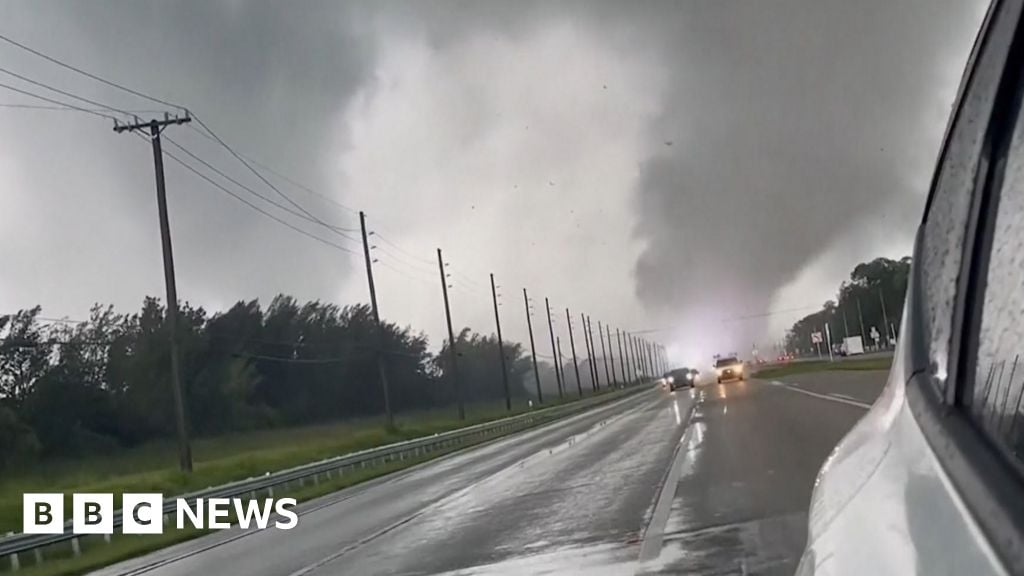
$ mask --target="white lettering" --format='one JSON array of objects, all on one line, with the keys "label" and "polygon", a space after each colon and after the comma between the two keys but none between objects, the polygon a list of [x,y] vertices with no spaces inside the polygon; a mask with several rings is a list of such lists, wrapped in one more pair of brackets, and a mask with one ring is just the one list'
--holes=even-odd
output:
[{"label": "white lettering", "polygon": [[185,529],[184,517],[187,516],[191,522],[193,527],[199,529],[203,529],[204,525],[203,516],[203,499],[199,497],[196,501],[196,507],[194,511],[185,499],[178,499],[176,509],[176,526],[179,531]]},{"label": "white lettering", "polygon": [[210,498],[207,505],[208,525],[209,529],[227,529],[231,526],[229,522],[220,521],[221,518],[228,518],[230,511],[231,500],[224,498]]},{"label": "white lettering", "polygon": [[260,509],[260,503],[256,501],[251,501],[245,502],[240,499],[234,499],[233,502],[237,520],[239,525],[243,529],[248,529],[251,521],[255,520],[256,527],[260,529],[265,529],[268,524],[273,507],[273,502],[269,499],[263,500],[263,507]]},{"label": "white lettering", "polygon": [[122,534],[161,534],[163,530],[163,498],[161,494],[125,493],[122,497]]},{"label": "white lettering", "polygon": [[75,493],[72,499],[72,524],[73,532],[77,534],[113,534],[113,517],[114,511],[113,494],[108,493],[104,494],[83,494]]},{"label": "white lettering", "polygon": [[63,510],[64,505],[63,494],[57,493],[24,493],[23,498],[23,532],[27,534],[62,534],[64,521]]},{"label": "white lettering", "polygon": [[275,522],[275,527],[284,530],[289,530],[297,526],[298,520],[297,514],[290,509],[298,503],[295,498],[281,498],[275,504],[275,509],[278,515],[285,517],[288,520],[284,522],[280,521]]}]

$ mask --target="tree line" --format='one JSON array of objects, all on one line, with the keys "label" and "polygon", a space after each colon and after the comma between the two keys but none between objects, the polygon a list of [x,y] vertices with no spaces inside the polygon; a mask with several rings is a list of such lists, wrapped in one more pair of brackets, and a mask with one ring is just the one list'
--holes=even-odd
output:
[{"label": "tree line", "polygon": [[[858,264],[851,273],[849,278],[840,285],[836,299],[825,301],[821,310],[806,316],[797,321],[788,332],[786,338],[786,349],[792,352],[811,353],[816,349],[810,334],[817,332],[825,333],[825,325],[829,327],[834,342],[841,342],[844,336],[862,336],[865,346],[874,346],[875,342],[872,338],[872,327],[880,336],[879,344],[883,347],[893,342],[898,333],[911,266],[910,256],[897,260],[877,258],[869,262]],[[824,340],[820,348],[827,353]]]},{"label": "tree line", "polygon": [[[173,399],[169,379],[170,337],[165,308],[157,298],[146,298],[139,313],[120,314],[110,306],[94,306],[87,321],[49,323],[42,320],[40,306],[0,317],[0,467],[32,458],[90,454],[174,436]],[[226,311],[213,314],[185,303],[180,308],[177,327],[184,395],[191,432],[201,435],[382,415],[385,408],[377,374],[375,324],[368,304],[340,306],[315,301],[301,304],[291,297],[279,294],[265,309],[257,300],[240,301]],[[393,408],[398,411],[452,406],[456,403],[448,341],[437,355],[429,353],[427,336],[389,322],[382,322],[382,346]],[[458,374],[466,403],[497,401],[505,397],[495,336],[476,333],[465,327],[457,336]],[[520,343],[503,343],[511,395],[524,403],[534,386],[531,360]],[[553,380],[553,367],[547,364],[540,372]]]}]

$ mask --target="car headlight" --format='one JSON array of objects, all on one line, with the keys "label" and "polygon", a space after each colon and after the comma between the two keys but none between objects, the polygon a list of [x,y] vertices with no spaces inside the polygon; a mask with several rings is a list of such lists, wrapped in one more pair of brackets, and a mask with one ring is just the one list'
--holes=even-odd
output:
[{"label": "car headlight", "polygon": [[674,383],[674,377],[670,376],[667,378],[667,382],[670,384]]},{"label": "car headlight", "polygon": [[693,380],[693,374],[691,373],[687,373],[686,378],[687,376],[687,380]]}]

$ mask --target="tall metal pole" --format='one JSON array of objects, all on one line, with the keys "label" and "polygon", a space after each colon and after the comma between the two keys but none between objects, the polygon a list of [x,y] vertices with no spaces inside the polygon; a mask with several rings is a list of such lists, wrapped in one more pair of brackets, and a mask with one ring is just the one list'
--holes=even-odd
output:
[{"label": "tall metal pole", "polygon": [[502,374],[502,379],[505,395],[507,411],[511,411],[511,402],[507,371],[502,337],[495,282],[493,273],[490,273],[490,280],[492,291],[492,297],[496,324],[497,332],[499,355]]},{"label": "tall metal pole", "polygon": [[[560,378],[560,382],[565,383],[564,370],[563,359],[560,344],[560,337],[556,337],[557,355],[557,360],[558,364],[556,368],[559,373],[561,374]],[[560,398],[563,398],[563,388],[560,388]]]},{"label": "tall metal pole", "polygon": [[608,341],[608,350],[610,358],[611,372],[611,376],[610,380],[613,386],[618,386],[618,375],[616,374],[615,363],[614,349],[612,346],[610,326],[605,324],[605,329]]},{"label": "tall metal pole", "polygon": [[535,378],[537,395],[539,404],[543,404],[543,396],[539,376],[534,337],[532,330],[532,321],[529,300],[525,286],[523,289],[524,303],[530,341],[531,347],[531,354]]},{"label": "tall metal pole", "polygon": [[587,329],[590,340],[591,349],[594,357],[593,361],[592,361],[594,373],[594,379],[596,390],[599,390],[601,386],[599,369],[596,363],[596,345],[594,341],[592,329],[592,319],[588,314],[587,319]]},{"label": "tall metal pole", "polygon": [[646,375],[642,361],[639,351],[639,339],[634,336],[630,336],[633,343],[634,364],[636,368],[638,368],[641,381],[643,380]]},{"label": "tall metal pole", "polygon": [[633,343],[633,370],[639,372],[640,380],[643,380],[644,373],[643,368],[643,364],[640,363],[640,345],[637,341],[637,337],[631,334],[630,339]]},{"label": "tall metal pole", "polygon": [[578,390],[579,397],[583,396],[581,381],[579,373],[576,353],[574,343],[574,339],[572,327],[571,315],[568,308],[566,308],[566,316],[570,340],[570,344],[572,353],[574,368]]},{"label": "tall metal pole", "polygon": [[[545,296],[545,302],[547,317],[549,328],[549,333],[551,338],[552,352],[552,356],[556,356],[556,343],[553,329],[549,299]],[[562,361],[559,355],[556,360],[560,363],[555,366],[556,381],[560,398],[564,397],[560,362]]]},{"label": "tall metal pole", "polygon": [[620,370],[622,377],[624,386],[629,383],[626,370],[627,364],[627,360],[623,353],[623,347],[620,329],[616,328],[616,337],[620,362]]},{"label": "tall metal pole", "polygon": [[370,254],[370,247],[368,243],[365,216],[365,212],[359,211],[360,222],[366,268],[370,294],[372,311],[374,319],[376,336],[376,357],[378,369],[378,374],[383,396],[388,427],[393,427],[393,416],[390,403],[389,385],[383,353],[384,337],[379,315],[373,275],[372,260]]},{"label": "tall metal pole", "polygon": [[592,367],[592,352],[591,352],[589,339],[587,336],[587,328],[585,315],[581,314],[581,330],[584,340],[585,348],[587,355],[587,371],[592,391],[594,390],[594,379]]},{"label": "tall metal pole", "polygon": [[596,351],[594,346],[590,324],[589,317],[581,314],[581,319],[584,338],[589,351],[589,363],[592,391],[596,391],[599,387],[599,383],[598,374],[596,368]]},{"label": "tall metal pole", "polygon": [[450,355],[452,374],[452,380],[457,399],[459,417],[460,421],[465,419],[465,410],[460,381],[458,375],[456,342],[454,335],[450,311],[449,301],[447,289],[447,278],[443,262],[442,251],[438,247],[437,252],[438,263],[444,302],[446,320],[449,339]]},{"label": "tall metal pole", "polygon": [[867,333],[865,331],[862,308],[861,303],[858,296],[857,301],[857,306],[858,314],[862,341],[866,341],[867,337]]},{"label": "tall metal pole", "polygon": [[650,343],[646,340],[640,340],[640,352],[643,356],[644,366],[648,367],[647,368],[647,376],[651,376],[654,372],[654,368],[650,362]]},{"label": "tall metal pole", "polygon": [[600,320],[598,323],[598,334],[600,339],[604,369],[606,376],[606,383],[610,388],[612,385],[612,379],[609,371],[608,356],[607,351],[605,346],[604,333]]},{"label": "tall metal pole", "polygon": [[631,345],[629,333],[624,331],[623,334],[623,345],[625,356],[625,363],[627,374],[626,384],[632,384],[635,376],[635,366],[632,361],[631,348],[630,350]]},{"label": "tall metal pole", "polygon": [[178,304],[172,246],[166,196],[162,149],[160,135],[163,128],[169,125],[189,123],[190,117],[170,117],[165,115],[165,119],[161,121],[155,120],[128,125],[115,123],[114,132],[149,130],[154,162],[159,221],[167,303],[167,323],[169,331],[170,357],[170,373],[178,449],[179,467],[183,472],[192,473],[193,466],[187,414],[181,380],[180,359],[177,324],[178,314]]},{"label": "tall metal pole", "polygon": [[847,319],[846,308],[844,305],[841,309],[842,311],[844,331],[844,338],[849,337],[848,320]]},{"label": "tall metal pole", "polygon": [[652,376],[657,377],[658,373],[655,362],[654,353],[654,346],[652,342],[647,342],[647,347],[650,370]]},{"label": "tall metal pole", "polygon": [[888,318],[885,304],[884,295],[880,286],[878,289],[880,299],[884,325],[883,330],[885,334],[885,346],[888,347],[890,343],[890,326]]}]

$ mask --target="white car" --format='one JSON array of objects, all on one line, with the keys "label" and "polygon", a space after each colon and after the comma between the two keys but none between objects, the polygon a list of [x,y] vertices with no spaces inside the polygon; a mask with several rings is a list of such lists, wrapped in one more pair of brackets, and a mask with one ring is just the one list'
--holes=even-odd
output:
[{"label": "white car", "polygon": [[812,497],[806,548],[797,575],[984,575],[1024,574],[1024,362],[1017,366],[1024,351],[1024,113],[1024,28],[1021,24],[1022,0],[995,1],[983,25],[961,85],[917,235],[898,348],[886,388],[874,406],[835,449],[821,469]]}]

